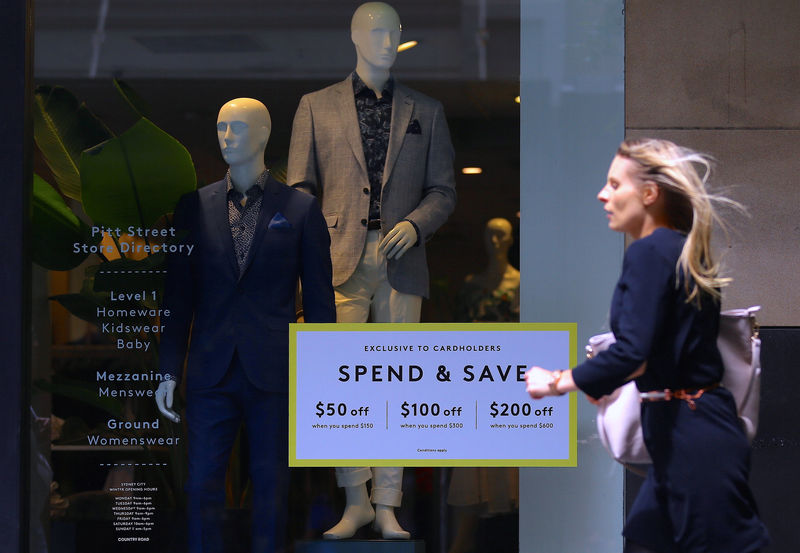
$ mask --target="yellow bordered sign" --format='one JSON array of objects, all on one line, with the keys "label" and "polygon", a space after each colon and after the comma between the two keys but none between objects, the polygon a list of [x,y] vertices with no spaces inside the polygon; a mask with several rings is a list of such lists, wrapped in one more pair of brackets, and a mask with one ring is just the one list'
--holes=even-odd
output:
[{"label": "yellow bordered sign", "polygon": [[575,394],[532,401],[525,391],[524,372],[533,363],[552,369],[573,367],[577,361],[577,325],[573,323],[448,323],[358,324],[290,324],[290,466],[577,466],[577,399]]}]

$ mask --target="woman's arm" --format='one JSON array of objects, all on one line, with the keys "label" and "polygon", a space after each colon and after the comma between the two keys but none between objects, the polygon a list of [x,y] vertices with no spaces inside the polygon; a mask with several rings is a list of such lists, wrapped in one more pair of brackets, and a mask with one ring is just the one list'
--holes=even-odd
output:
[{"label": "woman's arm", "polygon": [[[526,385],[526,390],[533,399],[540,399],[547,396],[556,396],[580,390],[573,379],[572,370],[558,371],[549,371],[537,366],[533,366],[525,373]],[[626,380],[631,380],[644,374],[646,367],[646,362],[640,365]],[[594,398],[587,396],[590,402],[594,402]]]},{"label": "woman's arm", "polygon": [[663,338],[665,322],[669,317],[675,301],[675,260],[665,254],[663,246],[656,240],[648,237],[632,243],[626,252],[622,273],[615,296],[616,308],[612,325],[615,333],[616,341],[609,348],[574,368],[573,380],[580,389],[595,399],[608,394],[634,377],[651,354],[655,343]]},{"label": "woman's arm", "polygon": [[608,394],[631,379],[641,375],[654,343],[663,332],[664,323],[674,302],[675,286],[675,264],[657,243],[646,238],[632,243],[626,252],[622,272],[615,295],[616,307],[614,325],[617,341],[606,350],[569,371],[561,372],[556,380],[554,374],[539,367],[532,367],[526,375],[526,383],[529,394],[534,398],[573,391],[579,389],[596,399]]}]

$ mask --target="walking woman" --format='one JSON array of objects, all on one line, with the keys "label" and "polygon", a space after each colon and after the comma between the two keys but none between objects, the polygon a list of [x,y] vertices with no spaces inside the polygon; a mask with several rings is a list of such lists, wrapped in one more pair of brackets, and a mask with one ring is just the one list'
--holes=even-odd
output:
[{"label": "walking woman", "polygon": [[[611,164],[606,183],[598,195],[607,214],[610,229],[627,234],[633,240],[625,254],[622,271],[611,301],[610,320],[617,343],[573,369],[553,372],[534,366],[526,373],[527,390],[534,399],[580,390],[594,398],[607,394],[634,377],[640,392],[673,390],[671,401],[642,402],[641,415],[644,440],[653,462],[624,526],[628,552],[687,553],[755,553],[770,540],[760,519],[748,482],[750,448],[737,418],[735,403],[729,391],[719,386],[724,368],[716,345],[720,310],[720,288],[730,280],[720,277],[710,249],[711,226],[717,217],[713,203],[725,199],[710,195],[704,186],[710,169],[708,157],[665,140],[633,139],[622,142]],[[693,396],[692,402],[675,398]]]}]

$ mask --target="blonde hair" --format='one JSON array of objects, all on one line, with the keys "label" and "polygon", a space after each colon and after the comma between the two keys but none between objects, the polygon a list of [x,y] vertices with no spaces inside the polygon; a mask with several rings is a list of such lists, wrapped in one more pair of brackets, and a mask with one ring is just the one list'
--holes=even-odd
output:
[{"label": "blonde hair", "polygon": [[[699,307],[701,303],[701,290],[716,299],[720,299],[720,288],[729,284],[733,279],[719,276],[720,266],[713,258],[710,244],[712,228],[715,222],[725,229],[725,225],[715,208],[715,204],[724,204],[743,211],[740,204],[724,196],[710,193],[705,186],[711,172],[712,157],[661,139],[625,139],[616,154],[634,161],[642,168],[641,179],[655,183],[663,193],[665,212],[668,225],[688,235],[678,260],[676,269],[683,273],[688,302],[694,301]],[[702,175],[697,171],[702,167]]]}]

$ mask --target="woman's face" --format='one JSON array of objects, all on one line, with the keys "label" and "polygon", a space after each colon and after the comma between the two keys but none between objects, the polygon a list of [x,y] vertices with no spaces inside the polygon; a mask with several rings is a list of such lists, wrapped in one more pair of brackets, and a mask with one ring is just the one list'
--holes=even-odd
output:
[{"label": "woman's face", "polygon": [[641,237],[642,231],[647,221],[648,215],[645,204],[644,193],[645,189],[637,176],[638,166],[634,161],[617,155],[613,160],[608,171],[607,182],[598,194],[597,199],[603,203],[609,222],[609,228],[616,231],[627,233],[635,239]]}]

